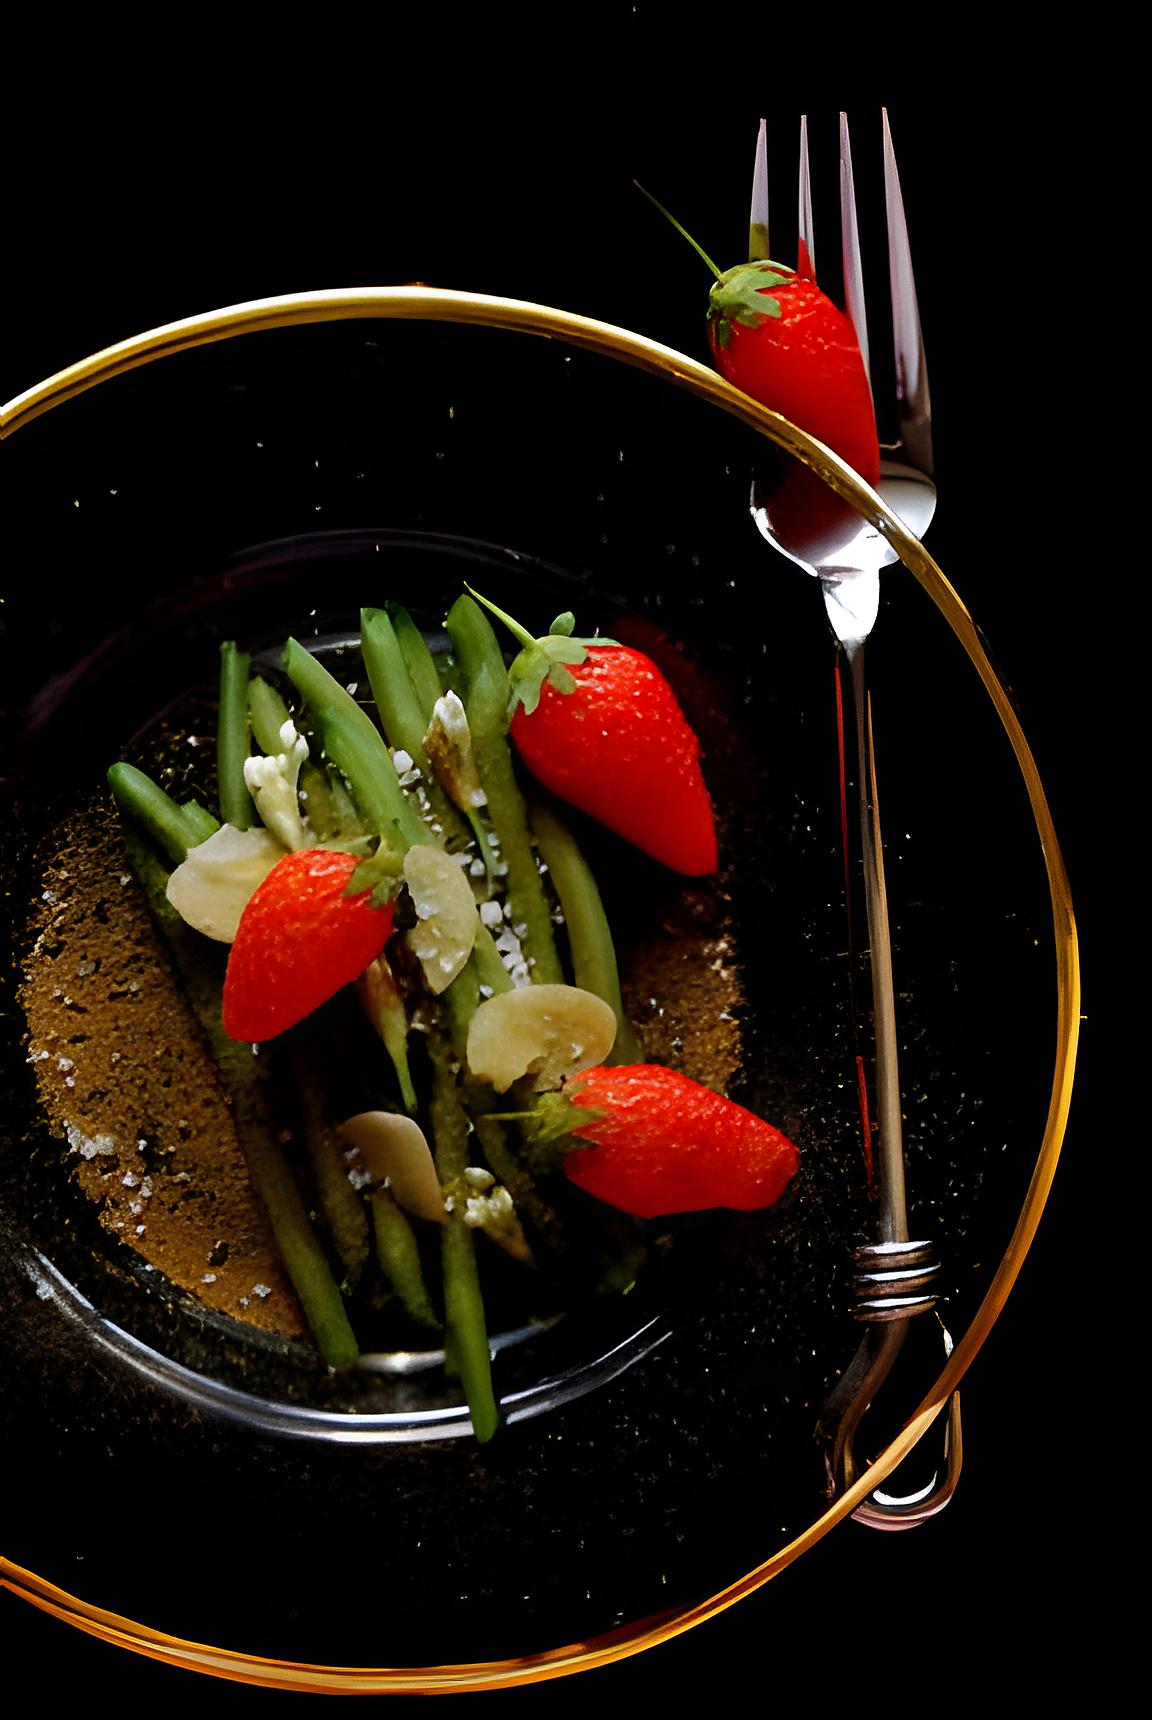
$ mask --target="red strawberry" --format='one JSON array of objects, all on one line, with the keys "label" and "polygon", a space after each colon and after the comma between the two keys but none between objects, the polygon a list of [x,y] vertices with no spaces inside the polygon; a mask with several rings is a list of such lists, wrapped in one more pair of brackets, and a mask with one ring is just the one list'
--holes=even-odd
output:
[{"label": "red strawberry", "polygon": [[574,1150],[563,1161],[568,1178],[600,1200],[637,1217],[646,1218],[719,1207],[748,1211],[774,1205],[798,1167],[797,1149],[780,1131],[745,1109],[683,1075],[659,1065],[597,1067],[566,1079],[563,1098],[604,1115],[572,1127],[570,1131],[593,1147]]},{"label": "red strawberry", "polygon": [[872,486],[879,478],[879,449],[870,386],[852,324],[820,290],[815,282],[773,261],[744,263],[719,275],[710,293],[708,333],[714,361],[725,378],[760,403],[774,409],[833,449]]},{"label": "red strawberry", "polygon": [[508,731],[523,761],[543,785],[676,872],[694,876],[716,871],[718,862],[714,817],[699,761],[700,746],[661,670],[645,654],[611,640],[572,638],[572,614],[559,616],[546,636],[535,640],[505,613],[488,604],[525,646],[511,666],[510,683],[515,706]]},{"label": "red strawberry", "polygon": [[253,1043],[269,1040],[299,1022],[363,972],[380,953],[392,927],[393,906],[372,907],[370,888],[352,896],[345,892],[360,862],[348,854],[314,848],[289,854],[279,861],[250,899],[241,918],[229,958],[223,994],[223,1027],[232,1039]]},{"label": "red strawberry", "polygon": [[[709,298],[708,333],[714,361],[724,378],[763,405],[778,412],[829,446],[873,487],[879,478],[879,449],[872,398],[866,370],[851,321],[821,292],[813,279],[769,259],[753,260],[723,272],[662,204],[648,193],[644,193],[693,247],[716,278]],[[801,496],[785,504],[803,514],[844,515],[846,506],[803,468],[796,468]],[[831,522],[798,520],[798,525],[809,524],[809,538]]]}]

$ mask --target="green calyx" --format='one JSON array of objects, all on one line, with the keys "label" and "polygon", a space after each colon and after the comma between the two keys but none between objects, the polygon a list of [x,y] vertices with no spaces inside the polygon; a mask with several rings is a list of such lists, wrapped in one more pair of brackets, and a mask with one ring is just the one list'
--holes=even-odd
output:
[{"label": "green calyx", "polygon": [[345,897],[354,897],[371,890],[370,907],[384,908],[395,896],[403,866],[402,857],[382,839],[375,852],[358,864],[350,878],[344,892]]},{"label": "green calyx", "polygon": [[748,328],[757,328],[768,318],[779,319],[782,313],[780,301],[765,290],[788,283],[795,278],[795,271],[768,258],[740,264],[720,274],[710,292],[708,318],[717,325],[720,345],[724,348],[729,344],[733,322]]},{"label": "green calyx", "polygon": [[534,1176],[555,1175],[571,1152],[585,1149],[590,1144],[575,1137],[579,1129],[604,1117],[606,1113],[600,1109],[579,1106],[558,1090],[537,1095],[532,1109],[527,1111],[489,1114],[491,1120],[517,1121],[521,1126],[528,1165]]},{"label": "green calyx", "polygon": [[617,641],[603,637],[572,637],[576,619],[570,611],[555,617],[546,635],[535,638],[517,621],[470,587],[466,587],[472,597],[506,625],[523,647],[509,668],[509,721],[521,704],[526,714],[532,714],[538,706],[544,684],[548,683],[560,693],[572,693],[578,684],[569,670],[587,660],[589,646],[616,645]]}]

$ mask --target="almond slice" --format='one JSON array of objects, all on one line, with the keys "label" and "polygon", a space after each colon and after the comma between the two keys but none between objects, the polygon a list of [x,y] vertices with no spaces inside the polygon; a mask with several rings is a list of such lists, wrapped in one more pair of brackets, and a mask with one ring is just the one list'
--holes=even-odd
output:
[{"label": "almond slice", "polygon": [[472,1073],[489,1081],[498,1092],[504,1092],[520,1077],[532,1073],[536,1092],[556,1087],[564,1077],[600,1064],[613,1046],[618,1025],[612,1008],[593,993],[572,986],[540,984],[500,993],[480,1004],[470,1023],[466,1057]]},{"label": "almond slice", "polygon": [[285,848],[269,830],[257,826],[243,832],[225,823],[206,840],[190,850],[185,860],[171,873],[166,890],[168,900],[185,922],[213,940],[231,943],[235,938],[239,921],[250,898],[276,864],[285,857]]},{"label": "almond slice", "polygon": [[414,1215],[442,1224],[447,1220],[442,1192],[429,1145],[420,1126],[407,1116],[381,1111],[370,1111],[355,1115],[340,1125],[340,1133],[348,1143],[358,1149],[365,1167],[374,1181],[387,1181],[396,1202]]},{"label": "almond slice", "polygon": [[409,848],[404,863],[404,875],[419,923],[407,935],[407,942],[422,966],[429,987],[435,995],[441,994],[463,969],[472,950],[478,926],[476,904],[472,889],[459,864],[443,851],[424,843]]}]

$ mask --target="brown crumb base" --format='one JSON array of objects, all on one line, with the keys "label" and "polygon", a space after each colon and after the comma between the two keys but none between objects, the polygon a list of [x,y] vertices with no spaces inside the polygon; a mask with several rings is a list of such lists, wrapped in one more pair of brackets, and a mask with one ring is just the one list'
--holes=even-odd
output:
[{"label": "brown crumb base", "polygon": [[646,1061],[666,1065],[724,1094],[741,1064],[740,1010],[742,999],[729,902],[720,881],[689,889],[663,914],[658,935],[629,951],[622,986],[626,1010],[640,1035]]},{"label": "brown crumb base", "polygon": [[28,1026],[28,1050],[49,1122],[59,1136],[69,1170],[98,1211],[101,1224],[173,1283],[213,1309],[290,1338],[305,1335],[304,1321],[248,1178],[229,1110],[206,1047],[158,944],[149,914],[123,847],[114,816],[95,808],[70,822],[43,872],[34,943],[25,961],[21,999]]}]

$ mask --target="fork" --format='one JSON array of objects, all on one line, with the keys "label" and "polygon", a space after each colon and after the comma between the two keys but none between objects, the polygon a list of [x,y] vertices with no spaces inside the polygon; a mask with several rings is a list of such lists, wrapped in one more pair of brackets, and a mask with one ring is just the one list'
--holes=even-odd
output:
[{"label": "fork", "polygon": [[[875,1176],[878,1198],[877,1241],[856,1251],[856,1316],[867,1324],[859,1350],[826,1404],[821,1420],[830,1494],[842,1494],[857,1476],[852,1442],[865,1412],[896,1360],[914,1315],[934,1308],[933,1280],[938,1269],[931,1243],[908,1240],[894,988],[871,716],[865,669],[865,644],[878,616],[881,570],[899,558],[875,526],[853,512],[829,534],[827,511],[812,510],[820,530],[804,533],[803,510],[774,515],[772,489],[759,480],[753,486],[750,508],[760,531],[775,547],[820,581],[826,614],[851,670],[856,724],[860,826],[872,981],[879,1147]],[[882,110],[884,174],[894,358],[896,441],[882,446],[878,494],[919,538],[935,514],[929,389],[904,208],[887,112]],[[955,1393],[948,1411],[943,1477],[907,1499],[876,1492],[854,1515],[876,1528],[909,1528],[944,1507],[955,1488],[960,1459],[959,1399]],[[840,114],[840,204],[845,307],[869,374],[869,347],[849,129],[844,113]],[[816,281],[816,257],[806,116],[801,121],[798,200],[798,273]],[[754,170],[749,249],[753,259],[770,255],[766,126],[761,122]],[[870,1176],[871,1139],[866,1096],[861,1106]],[[946,1355],[952,1341],[942,1326]],[[806,472],[799,482],[820,482]]]}]

